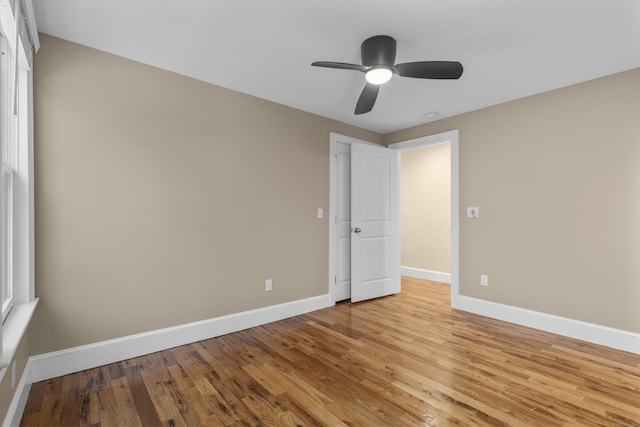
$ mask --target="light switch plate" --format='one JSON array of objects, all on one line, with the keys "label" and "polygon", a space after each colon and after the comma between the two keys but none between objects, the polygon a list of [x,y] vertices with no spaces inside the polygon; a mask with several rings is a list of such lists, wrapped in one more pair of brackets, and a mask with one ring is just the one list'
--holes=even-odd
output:
[{"label": "light switch plate", "polygon": [[467,210],[467,217],[470,218],[479,218],[479,208],[477,207],[468,207]]}]

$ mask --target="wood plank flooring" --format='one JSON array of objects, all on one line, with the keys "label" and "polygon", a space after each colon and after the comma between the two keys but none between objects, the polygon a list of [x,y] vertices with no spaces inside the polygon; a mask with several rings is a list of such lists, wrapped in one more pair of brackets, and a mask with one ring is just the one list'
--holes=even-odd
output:
[{"label": "wood plank flooring", "polygon": [[449,285],[404,278],[402,294],[356,304],[346,303],[300,316],[208,340],[33,384],[21,425],[155,426],[200,425],[404,426],[495,425],[532,426],[557,426],[566,425],[640,427],[640,356],[590,344],[454,310],[449,307]]}]

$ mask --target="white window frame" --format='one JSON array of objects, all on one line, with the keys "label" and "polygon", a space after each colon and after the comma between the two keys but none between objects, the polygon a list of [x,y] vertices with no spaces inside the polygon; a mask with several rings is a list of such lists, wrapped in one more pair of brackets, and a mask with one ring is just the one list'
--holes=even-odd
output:
[{"label": "white window frame", "polygon": [[0,113],[1,117],[0,152],[0,163],[2,170],[0,182],[0,284],[3,297],[0,301],[1,319],[3,324],[14,304],[13,255],[13,215],[14,211],[13,202],[13,187],[15,171],[15,151],[17,139],[17,117],[10,112],[12,107],[14,72],[14,65],[15,55],[11,54],[8,39],[1,34],[0,47],[2,54],[0,61]]},{"label": "white window frame", "polygon": [[[2,237],[10,255],[6,267],[7,277],[11,284],[12,298],[2,314],[2,326],[0,330],[0,381],[4,375],[27,328],[37,304],[34,283],[34,242],[33,185],[33,87],[31,67],[32,50],[37,51],[39,44],[31,0],[0,0],[0,30],[7,40],[4,50],[6,55],[11,55],[19,65],[16,69],[14,60],[3,61],[3,67],[0,71],[0,109],[2,130],[0,134],[1,138],[13,138],[14,144],[2,144],[2,166],[11,182],[6,183],[12,192],[6,200],[10,200],[9,233]],[[17,86],[17,103],[14,111],[14,90]],[[3,181],[0,189],[4,192],[5,186]],[[14,70],[18,70],[16,83]],[[3,149],[8,146],[12,149]]]}]

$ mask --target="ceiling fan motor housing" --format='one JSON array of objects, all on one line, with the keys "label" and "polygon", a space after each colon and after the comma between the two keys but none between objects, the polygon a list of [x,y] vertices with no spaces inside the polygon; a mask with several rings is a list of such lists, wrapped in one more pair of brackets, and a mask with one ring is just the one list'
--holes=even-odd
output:
[{"label": "ceiling fan motor housing", "polygon": [[383,65],[389,67],[393,67],[395,63],[396,51],[396,43],[395,39],[389,36],[379,35],[366,39],[361,45],[361,52],[362,64],[367,67],[370,67]]}]

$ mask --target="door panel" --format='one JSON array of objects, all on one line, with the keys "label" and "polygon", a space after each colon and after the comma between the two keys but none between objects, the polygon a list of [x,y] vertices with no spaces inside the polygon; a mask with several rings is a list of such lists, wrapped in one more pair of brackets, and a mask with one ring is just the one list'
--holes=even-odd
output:
[{"label": "door panel", "polygon": [[362,208],[367,216],[364,220],[376,225],[388,224],[390,220],[390,169],[388,159],[368,155],[360,160],[361,164],[366,161],[362,166],[365,168],[362,172],[366,173],[365,181],[360,181],[360,193],[355,193],[356,197],[360,197],[363,204]]},{"label": "door panel", "polygon": [[391,272],[390,272],[388,263],[384,262],[376,262],[381,259],[385,260],[390,258],[389,250],[390,246],[390,239],[385,237],[372,237],[368,238],[364,237],[362,240],[362,251],[363,271],[362,278],[363,282],[368,283],[384,280],[390,277]]},{"label": "door panel", "polygon": [[396,150],[361,144],[351,144],[351,301],[355,302],[400,292],[400,257],[398,208],[399,204],[398,168],[399,156]]}]

